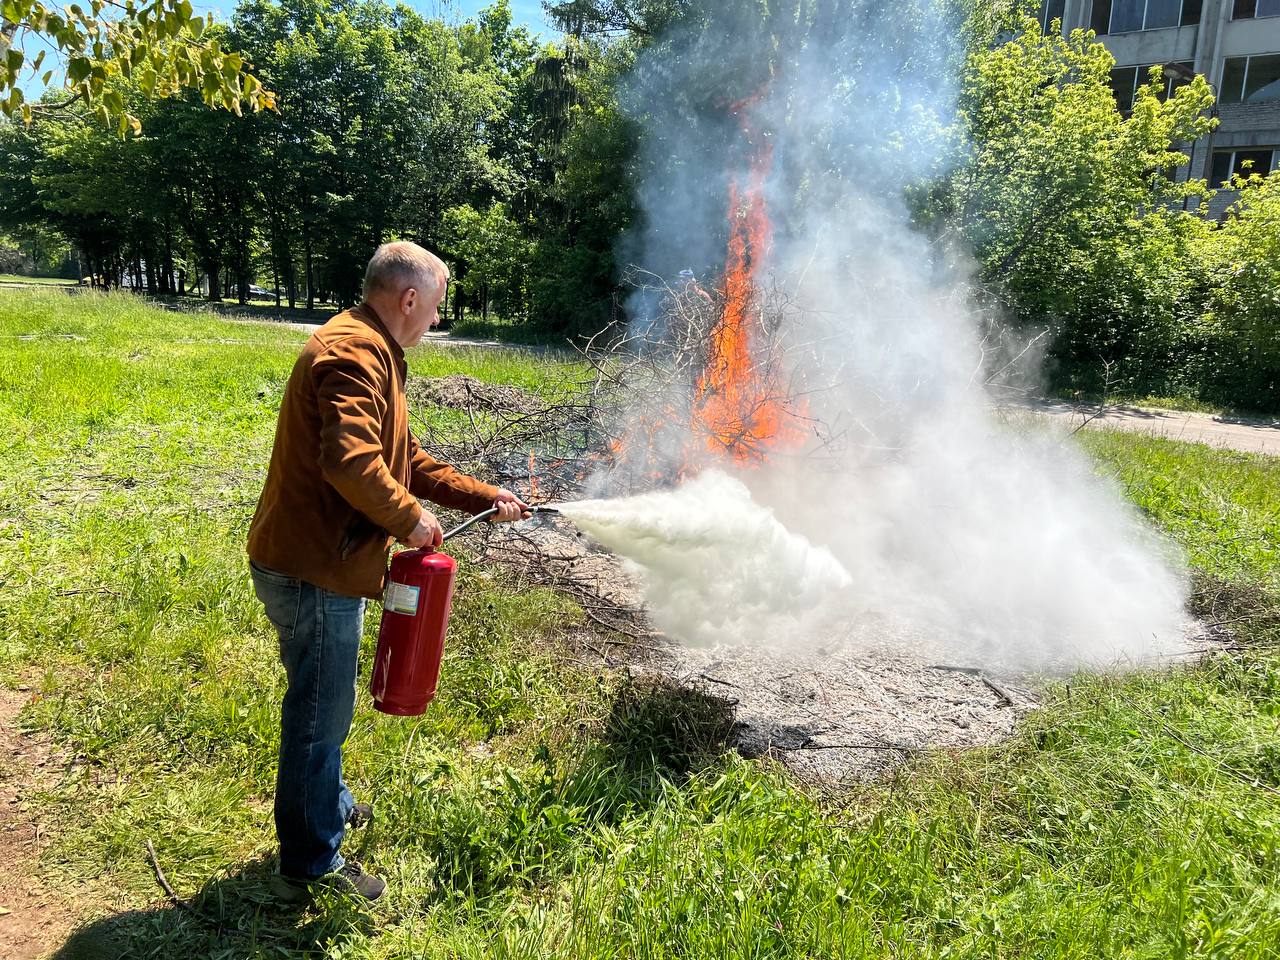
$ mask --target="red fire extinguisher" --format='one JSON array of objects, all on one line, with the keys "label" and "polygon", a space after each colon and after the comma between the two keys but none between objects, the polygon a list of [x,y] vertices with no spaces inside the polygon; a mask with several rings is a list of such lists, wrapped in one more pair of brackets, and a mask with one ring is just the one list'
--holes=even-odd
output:
[{"label": "red fire extinguisher", "polygon": [[[403,716],[419,716],[436,695],[458,564],[453,558],[432,548],[399,551],[392,560],[384,596],[383,613],[370,685],[375,708],[384,713]],[[442,536],[446,540],[499,511],[494,507],[469,519]],[[533,512],[555,513],[554,507],[533,507]]]}]

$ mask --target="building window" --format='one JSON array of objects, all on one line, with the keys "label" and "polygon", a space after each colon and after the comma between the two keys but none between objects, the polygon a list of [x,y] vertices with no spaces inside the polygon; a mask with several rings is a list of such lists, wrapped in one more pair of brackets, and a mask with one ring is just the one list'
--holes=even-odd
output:
[{"label": "building window", "polygon": [[1092,6],[1090,25],[1092,30],[1099,35],[1109,34],[1109,25],[1111,10],[1110,0],[1095,0]]},{"label": "building window", "polygon": [[[1136,98],[1137,89],[1148,82],[1151,65],[1117,67],[1111,71],[1111,82],[1119,108],[1123,112],[1130,111]],[[1164,87],[1160,99],[1168,99],[1175,90],[1190,83],[1193,66],[1191,62],[1178,62],[1178,66],[1185,68],[1187,74],[1164,78]]]},{"label": "building window", "polygon": [[1253,174],[1267,175],[1276,168],[1275,162],[1278,151],[1271,148],[1251,148],[1238,150],[1220,150],[1214,152],[1209,186],[1214,187],[1227,184],[1234,175],[1247,176]]},{"label": "building window", "polygon": [[[1196,24],[1200,21],[1204,0],[1094,0],[1091,15],[1091,28],[1100,35],[1168,28]],[[1280,4],[1280,0],[1256,0],[1260,3],[1275,3]]]},{"label": "building window", "polygon": [[1049,34],[1054,21],[1060,21],[1064,18],[1066,0],[1043,0],[1040,6],[1039,18],[1042,34]]},{"label": "building window", "polygon": [[1224,104],[1268,102],[1280,99],[1280,55],[1262,55],[1258,56],[1229,58],[1225,60],[1219,92],[1219,101]]},{"label": "building window", "polygon": [[1146,0],[1113,0],[1112,5],[1110,32],[1115,33],[1138,31],[1143,29]]},{"label": "building window", "polygon": [[1236,20],[1280,16],[1280,0],[1234,0],[1232,19]]}]

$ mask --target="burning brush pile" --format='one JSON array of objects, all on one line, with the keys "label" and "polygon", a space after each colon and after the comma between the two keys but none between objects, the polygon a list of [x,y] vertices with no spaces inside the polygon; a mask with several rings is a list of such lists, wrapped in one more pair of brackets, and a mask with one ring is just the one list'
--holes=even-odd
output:
[{"label": "burning brush pile", "polygon": [[474,534],[482,554],[531,582],[570,592],[593,628],[575,638],[580,654],[598,665],[667,678],[733,709],[732,742],[747,755],[774,755],[805,776],[825,780],[871,775],[923,748],[975,746],[1006,735],[1033,697],[977,668],[929,662],[914,651],[919,639],[893,624],[856,617],[833,628],[830,607],[853,584],[850,572],[829,550],[790,530],[754,499],[747,483],[764,468],[784,462],[822,470],[838,456],[839,442],[809,411],[797,356],[807,348],[788,339],[790,305],[780,291],[763,292],[757,278],[770,237],[763,192],[769,161],[769,146],[743,123],[755,159],[747,176],[730,188],[730,232],[724,277],[706,289],[687,273],[670,281],[635,270],[631,281],[653,308],[625,331],[612,331],[582,346],[581,361],[567,365],[561,381],[536,394],[459,377],[415,381],[410,388],[411,408],[429,404],[451,410],[464,439],[447,439],[420,419],[423,445],[467,469],[519,490],[533,503],[557,503],[563,515],[516,526],[483,528]]}]

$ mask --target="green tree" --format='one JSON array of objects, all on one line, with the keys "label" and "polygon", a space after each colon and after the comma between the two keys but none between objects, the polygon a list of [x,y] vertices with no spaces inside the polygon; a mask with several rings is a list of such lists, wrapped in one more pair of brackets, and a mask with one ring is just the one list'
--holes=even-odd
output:
[{"label": "green tree", "polygon": [[385,239],[408,236],[434,246],[443,240],[445,211],[468,203],[481,210],[528,190],[534,167],[528,120],[513,105],[537,52],[526,32],[513,26],[503,3],[458,29],[373,0],[253,0],[240,6],[231,28],[205,40],[247,51],[272,86],[281,91],[279,111],[240,116],[205,109],[192,91],[160,102],[150,98],[137,72],[112,79],[110,92],[130,115],[146,120],[146,134],[125,146],[89,124],[82,104],[70,107],[65,131],[36,117],[24,132],[12,124],[0,128],[19,175],[0,185],[0,202],[9,223],[44,222],[92,252],[101,282],[115,284],[139,272],[162,293],[179,287],[184,264],[208,278],[210,297],[246,288],[264,268],[293,301],[305,290],[308,307],[323,298],[349,304],[358,297],[362,268],[373,248]]},{"label": "green tree", "polygon": [[462,24],[458,29],[458,40],[462,58],[462,70],[483,94],[489,113],[483,120],[478,143],[486,152],[484,174],[476,180],[477,193],[470,200],[481,205],[493,198],[509,201],[526,210],[531,191],[537,191],[539,153],[533,117],[528,100],[531,81],[540,58],[540,49],[526,28],[514,26],[508,0],[500,0],[478,14],[476,20]]},{"label": "green tree", "polygon": [[137,201],[163,235],[163,245],[157,242],[153,256],[170,262],[174,227],[181,231],[190,260],[204,279],[207,298],[218,301],[232,285],[243,303],[252,280],[251,255],[260,200],[260,173],[265,161],[260,136],[261,124],[225,113],[210,111],[189,95],[156,105],[153,116],[147,120],[147,136],[137,145],[138,164],[148,196]]},{"label": "green tree", "polygon": [[504,92],[496,77],[507,57],[517,62],[521,54],[498,17],[459,32],[404,7],[391,8],[380,2],[289,0],[282,4],[253,0],[238,9],[233,32],[279,95],[280,116],[262,118],[264,149],[271,161],[262,172],[269,247],[293,297],[295,257],[300,256],[308,307],[319,289],[345,304],[358,298],[362,266],[378,243],[394,237],[409,237],[432,245],[440,242],[444,212],[459,203],[511,193],[512,170],[502,161]]},{"label": "green tree", "polygon": [[549,15],[566,33],[577,38],[590,35],[618,36],[625,35],[642,43],[652,40],[686,16],[695,5],[691,0],[567,0],[567,2],[551,2],[546,4]]},{"label": "green tree", "polygon": [[119,218],[113,192],[103,188],[127,171],[119,138],[103,136],[81,117],[52,129],[47,123],[38,130],[45,136],[35,136],[36,131],[14,124],[7,125],[4,138],[6,159],[22,157],[22,165],[11,167],[24,172],[6,182],[4,209],[10,222],[32,221],[31,212],[38,209],[42,219],[68,237],[81,251],[86,272],[102,284],[120,285],[129,253],[126,248],[131,225]]},{"label": "green tree", "polygon": [[491,306],[506,319],[521,319],[525,311],[527,274],[533,244],[526,237],[519,224],[510,217],[506,205],[495,201],[481,212],[468,204],[450,208],[444,216],[444,250],[463,266],[456,286],[480,306],[484,319],[488,319]]},{"label": "green tree", "polygon": [[1066,371],[1112,363],[1135,385],[1160,383],[1184,368],[1196,342],[1203,303],[1203,272],[1197,259],[1198,241],[1210,227],[1197,213],[1207,186],[1201,181],[1178,181],[1177,174],[1189,161],[1178,145],[1199,139],[1210,129],[1213,96],[1204,77],[1197,77],[1165,99],[1165,82],[1156,69],[1127,116],[1118,109],[1108,78],[1115,60],[1091,32],[1076,31],[1069,37],[1042,35],[1035,20],[1025,19],[1016,37],[970,56],[962,81],[958,168],[922,205],[922,219],[940,231],[957,231],[977,256],[980,280],[1018,319],[1033,324],[1049,323],[1055,333],[1054,353]]},{"label": "green tree", "polygon": [[[619,80],[630,61],[630,51],[573,40],[576,61],[563,77],[568,89],[559,96],[534,99],[540,158],[540,190],[530,222],[535,228],[532,278],[529,287],[531,320],[541,329],[569,335],[595,332],[618,316],[619,272],[615,257],[619,242],[635,221],[634,163],[637,152],[638,126],[624,113],[618,101]],[[556,116],[563,109],[563,122]]]},{"label": "green tree", "polygon": [[1219,229],[1206,239],[1202,247],[1213,279],[1211,307],[1206,319],[1213,342],[1205,372],[1210,396],[1220,401],[1270,412],[1280,409],[1280,173],[1269,176],[1237,177],[1234,186],[1240,193]]}]

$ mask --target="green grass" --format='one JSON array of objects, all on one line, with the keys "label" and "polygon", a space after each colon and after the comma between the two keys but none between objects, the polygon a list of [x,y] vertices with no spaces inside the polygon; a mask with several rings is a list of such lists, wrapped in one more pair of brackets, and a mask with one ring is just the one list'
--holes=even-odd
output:
[{"label": "green grass", "polygon": [[1147,394],[1132,394],[1113,398],[1109,402],[1116,404],[1150,409],[1199,413],[1218,416],[1232,415],[1232,411],[1222,406],[1213,404],[1190,396],[1159,396]]},{"label": "green grass", "polygon": [[1091,431],[1080,434],[1080,442],[1098,460],[1104,470],[1118,480],[1132,500],[1184,547],[1193,569],[1234,582],[1257,584],[1280,597],[1280,458],[1226,450],[1209,450],[1203,445],[1114,433]]},{"label": "green grass", "polygon": [[44,277],[0,273],[0,284],[13,284],[59,286],[74,286],[78,282],[73,279]]},{"label": "green grass", "polygon": [[[801,789],[772,768],[724,753],[725,709],[697,694],[585,673],[567,658],[560,636],[581,614],[558,595],[515,587],[465,554],[441,697],[420,720],[381,717],[362,693],[347,760],[354,791],[376,803],[379,821],[355,838],[354,853],[393,883],[388,901],[369,911],[335,898],[298,913],[274,907],[265,893],[273,842],[269,808],[282,677],[271,635],[246,578],[241,546],[270,449],[278,393],[305,335],[291,330],[153,310],[128,297],[0,293],[0,568],[0,682],[35,682],[40,695],[22,722],[49,731],[75,761],[60,785],[40,797],[46,883],[85,890],[99,917],[77,932],[62,956],[435,958],[916,957],[1080,958],[1275,957],[1280,935],[1280,663],[1270,646],[1280,591],[1280,461],[1128,435],[1086,433],[1081,442],[1149,515],[1184,546],[1200,580],[1203,609],[1236,609],[1246,649],[1158,675],[1076,679],[1057,688],[1011,741],[990,749],[925,756],[888,782],[829,797]],[[461,373],[538,390],[557,370],[534,356],[452,348],[414,351],[415,373]],[[142,849],[149,838],[180,894],[195,898],[198,916],[166,906]]]},{"label": "green grass", "polygon": [[1275,424],[1277,419],[1274,413],[1269,414],[1251,410],[1228,407],[1191,397],[1183,396],[1159,396],[1147,394],[1119,395],[1108,400],[1109,404],[1176,412],[1198,413],[1227,419],[1268,424]]}]

